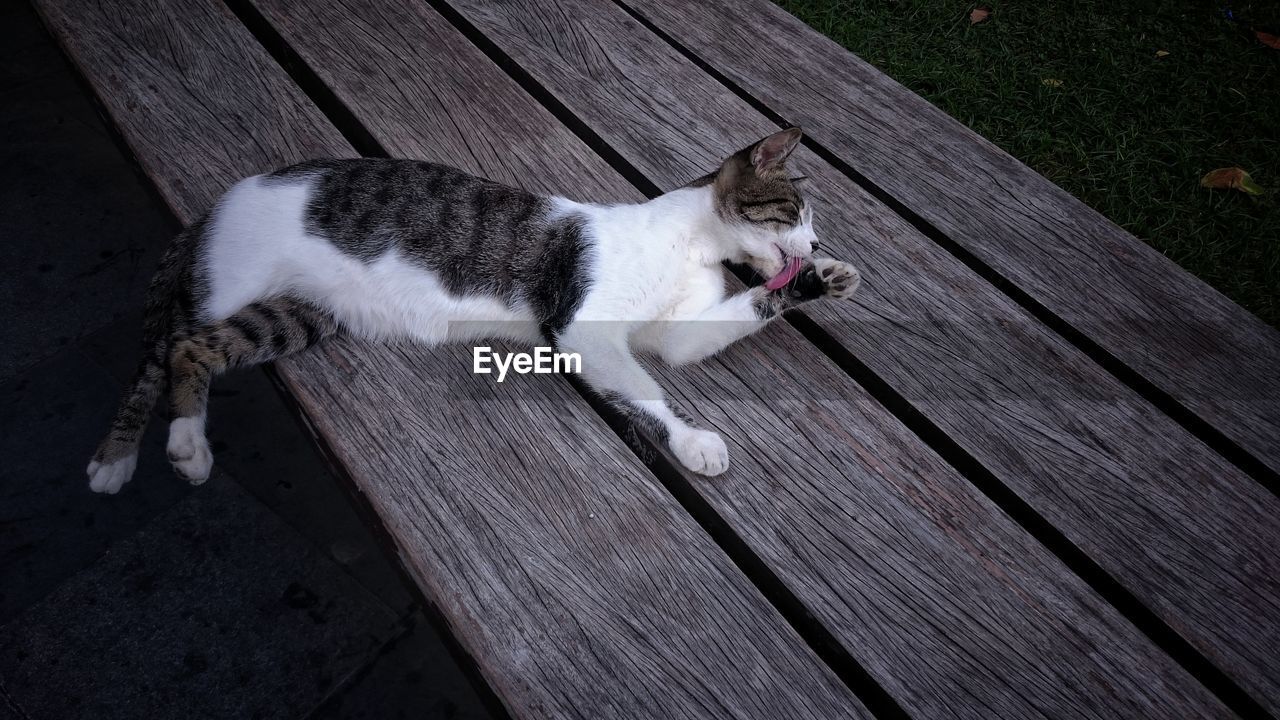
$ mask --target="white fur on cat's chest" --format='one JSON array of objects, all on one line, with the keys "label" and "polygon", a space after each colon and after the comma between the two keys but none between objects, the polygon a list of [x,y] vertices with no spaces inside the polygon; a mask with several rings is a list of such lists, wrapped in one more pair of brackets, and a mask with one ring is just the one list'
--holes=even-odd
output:
[{"label": "white fur on cat's chest", "polygon": [[579,320],[636,323],[676,319],[694,310],[709,307],[723,297],[723,281],[717,266],[709,268],[691,253],[686,232],[698,210],[696,205],[668,207],[661,215],[644,205],[600,207],[556,199],[558,212],[579,212],[587,217],[595,246],[590,273],[594,283],[577,316]]}]

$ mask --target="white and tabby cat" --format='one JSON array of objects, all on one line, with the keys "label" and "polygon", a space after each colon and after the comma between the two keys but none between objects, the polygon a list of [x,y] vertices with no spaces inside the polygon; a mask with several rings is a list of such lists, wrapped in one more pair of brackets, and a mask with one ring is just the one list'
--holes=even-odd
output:
[{"label": "white and tabby cat", "polygon": [[[729,467],[726,446],[717,434],[695,428],[671,408],[632,352],[652,352],[673,365],[698,361],[757,330],[787,307],[823,296],[850,296],[860,282],[857,270],[833,259],[813,259],[812,213],[786,174],[785,161],[801,137],[797,128],[769,136],[727,159],[717,171],[643,204],[602,206],[542,197],[431,163],[380,159],[312,161],[242,181],[229,190],[208,214],[176,237],[148,291],[144,338],[146,353],[108,433],[88,467],[91,489],[115,494],[133,473],[140,437],[152,405],[167,385],[172,403],[168,454],[177,472],[194,484],[208,479],[213,461],[204,431],[209,383],[215,373],[296,353],[337,332],[434,344],[498,334],[523,342],[545,341],[582,357],[582,377],[593,390],[653,430],[691,471],[714,476]],[[722,262],[747,262],[769,282],[726,298]]]}]

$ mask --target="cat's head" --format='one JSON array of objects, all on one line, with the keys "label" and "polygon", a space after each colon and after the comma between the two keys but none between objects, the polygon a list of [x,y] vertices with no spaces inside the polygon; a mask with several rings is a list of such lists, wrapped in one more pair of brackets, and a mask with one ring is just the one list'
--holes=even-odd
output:
[{"label": "cat's head", "polygon": [[724,161],[712,180],[716,212],[727,227],[727,234],[735,252],[734,261],[746,263],[767,279],[782,271],[790,258],[797,258],[808,264],[818,243],[812,226],[813,211],[796,187],[796,180],[787,173],[787,159],[802,138],[800,128],[791,128],[766,137],[730,156]]}]

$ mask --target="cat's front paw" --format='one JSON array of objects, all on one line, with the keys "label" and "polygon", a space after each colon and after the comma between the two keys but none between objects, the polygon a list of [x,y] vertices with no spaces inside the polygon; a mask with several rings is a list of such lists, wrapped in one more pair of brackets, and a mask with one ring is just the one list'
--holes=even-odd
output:
[{"label": "cat's front paw", "polygon": [[696,473],[713,476],[723,473],[728,467],[728,450],[723,440],[717,433],[701,430],[689,430],[671,439],[671,449],[684,467]]},{"label": "cat's front paw", "polygon": [[828,258],[821,258],[814,261],[815,270],[825,287],[825,296],[835,299],[841,299],[849,297],[858,289],[861,281],[860,272],[850,264]]},{"label": "cat's front paw", "polygon": [[819,277],[817,265],[809,265],[799,271],[794,279],[779,291],[780,294],[788,305],[793,306],[813,300],[823,296],[826,291],[824,283]]},{"label": "cat's front paw", "polygon": [[185,417],[173,420],[170,425],[170,431],[167,449],[167,455],[176,473],[193,485],[203,484],[210,475],[213,463],[211,450],[204,433],[204,424],[201,418]]}]

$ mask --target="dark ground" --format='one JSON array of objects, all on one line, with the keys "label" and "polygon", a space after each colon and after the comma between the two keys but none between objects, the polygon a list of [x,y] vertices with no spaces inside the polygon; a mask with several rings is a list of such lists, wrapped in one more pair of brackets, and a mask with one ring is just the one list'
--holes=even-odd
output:
[{"label": "dark ground", "polygon": [[135,479],[116,497],[91,494],[82,470],[107,424],[139,350],[141,294],[175,225],[118,148],[51,38],[25,3],[4,3],[0,10],[0,212],[4,220],[0,281],[0,636],[0,719],[197,717],[204,718],[483,718],[489,716],[345,496],[261,370],[232,375],[215,384],[210,432],[218,466],[208,484],[194,489],[173,476],[164,457],[164,424],[156,417],[147,436]]}]

